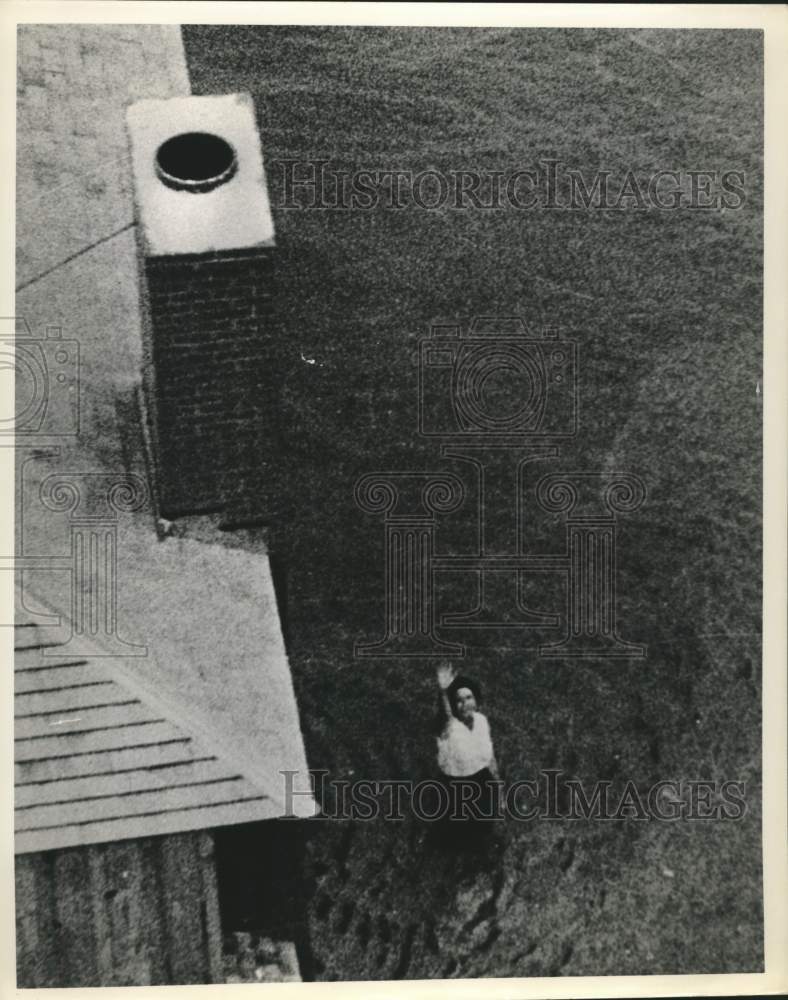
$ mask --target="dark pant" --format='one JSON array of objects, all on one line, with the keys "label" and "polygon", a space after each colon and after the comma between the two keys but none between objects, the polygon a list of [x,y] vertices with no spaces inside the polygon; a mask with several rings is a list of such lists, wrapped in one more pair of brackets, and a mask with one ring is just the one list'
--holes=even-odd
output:
[{"label": "dark pant", "polygon": [[447,793],[446,810],[435,832],[447,846],[460,848],[480,846],[494,829],[501,826],[502,820],[498,806],[498,791],[492,774],[487,767],[472,775],[459,777],[443,775],[442,780]]},{"label": "dark pant", "polygon": [[447,790],[449,799],[448,819],[453,822],[485,823],[498,818],[498,796],[494,778],[489,768],[484,768],[472,775],[459,777],[444,776],[444,784]]}]

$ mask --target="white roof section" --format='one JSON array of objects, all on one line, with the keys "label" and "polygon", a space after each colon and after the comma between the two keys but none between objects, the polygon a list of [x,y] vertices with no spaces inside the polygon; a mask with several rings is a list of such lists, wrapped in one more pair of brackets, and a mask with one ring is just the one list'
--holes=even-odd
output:
[{"label": "white roof section", "polygon": [[[259,627],[266,615],[258,604],[258,623],[241,604],[230,622],[216,584],[231,563],[242,573],[253,566],[266,580],[268,557],[182,539],[179,549],[192,565],[180,577],[181,600],[192,600],[190,622],[206,617],[205,642],[196,641],[186,650],[175,645],[163,651],[170,661],[166,666],[155,656],[104,656],[98,644],[80,655],[69,654],[66,644],[71,627],[61,615],[61,626],[35,625],[18,616],[15,634],[15,852],[24,853],[221,826],[280,817],[287,811],[281,770],[296,770],[295,787],[308,788],[308,773],[287,662],[276,638]],[[314,816],[316,807],[309,796],[298,795],[291,804],[295,815]],[[241,659],[238,670],[223,670],[216,643],[225,645],[228,657]],[[188,585],[194,571],[207,573],[208,590]],[[213,632],[210,622],[224,618],[226,632]],[[36,599],[36,612],[51,609]],[[211,588],[218,599],[203,603]],[[162,595],[154,583],[148,596]]]},{"label": "white roof section", "polygon": [[[238,532],[217,532],[213,539],[157,536],[154,505],[149,497],[140,509],[112,510],[92,490],[129,474],[147,482],[149,473],[137,400],[144,357],[138,281],[139,249],[136,234],[123,230],[132,220],[127,108],[132,95],[157,113],[142,129],[151,155],[142,170],[150,180],[157,141],[176,130],[220,128],[245,155],[226,191],[243,189],[232,228],[215,193],[172,192],[156,178],[156,185],[176,199],[161,206],[145,201],[142,241],[154,240],[147,252],[184,253],[245,246],[271,243],[273,232],[252,103],[242,96],[168,99],[189,90],[178,27],[28,25],[20,29],[20,47],[62,49],[67,76],[46,73],[19,98],[37,142],[18,147],[18,174],[23,184],[18,207],[18,277],[29,282],[17,293],[17,308],[39,341],[54,322],[63,324],[62,338],[80,343],[80,433],[54,421],[47,436],[19,441],[14,553],[41,566],[16,570],[18,619],[17,700],[18,853],[166,833],[285,815],[283,770],[296,771],[299,790],[310,787],[301,728],[266,551],[251,540],[239,549]],[[117,633],[129,649],[109,656],[96,635],[93,651],[64,649],[71,636],[72,583],[72,514],[91,517],[94,500],[111,521]],[[44,480],[56,474],[79,498],[77,511],[44,506],[40,492]],[[81,51],[98,31],[113,53]],[[64,182],[53,187],[41,167],[57,162]],[[314,814],[309,795],[293,801],[296,814]],[[211,216],[211,238],[196,242]],[[176,781],[176,766],[190,773],[189,781]],[[196,204],[207,218],[188,220]],[[77,254],[99,240],[97,252]],[[176,51],[179,71],[170,77]]]},{"label": "white roof section", "polygon": [[[193,96],[143,100],[130,105],[127,111],[127,123],[131,147],[135,202],[145,253],[154,256],[206,253],[274,245],[275,235],[253,102],[248,93],[217,96]],[[230,180],[210,191],[199,193],[169,188],[157,175],[155,167],[157,149],[169,138],[188,132],[203,132],[215,134],[230,144],[236,152],[238,170]]]}]

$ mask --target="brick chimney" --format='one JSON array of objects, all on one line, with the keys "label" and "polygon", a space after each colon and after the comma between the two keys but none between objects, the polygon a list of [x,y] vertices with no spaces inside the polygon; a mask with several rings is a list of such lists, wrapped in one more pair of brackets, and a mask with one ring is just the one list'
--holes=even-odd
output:
[{"label": "brick chimney", "polygon": [[246,94],[139,101],[128,108],[127,120],[132,156],[143,324],[143,392],[155,466],[160,514],[168,518],[224,508],[241,490],[260,460],[260,438],[265,432],[264,414],[271,404],[265,391],[270,332],[265,321],[269,301],[275,239],[252,97]]}]

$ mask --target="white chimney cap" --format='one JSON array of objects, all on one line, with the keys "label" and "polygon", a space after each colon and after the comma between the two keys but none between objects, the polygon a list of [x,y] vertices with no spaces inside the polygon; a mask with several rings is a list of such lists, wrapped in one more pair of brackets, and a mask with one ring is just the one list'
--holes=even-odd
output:
[{"label": "white chimney cap", "polygon": [[137,211],[145,253],[152,256],[200,253],[274,245],[275,236],[252,97],[246,93],[220,96],[193,96],[145,100],[134,103],[127,110]]}]

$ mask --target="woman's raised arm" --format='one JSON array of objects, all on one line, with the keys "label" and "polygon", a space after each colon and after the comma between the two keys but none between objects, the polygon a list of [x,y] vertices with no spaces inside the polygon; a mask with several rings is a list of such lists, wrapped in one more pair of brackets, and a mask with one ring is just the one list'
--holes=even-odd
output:
[{"label": "woman's raised arm", "polygon": [[438,683],[440,691],[440,699],[443,711],[447,722],[452,716],[452,710],[448,695],[448,689],[455,678],[456,673],[453,667],[449,664],[442,663],[438,667],[436,673]]}]

